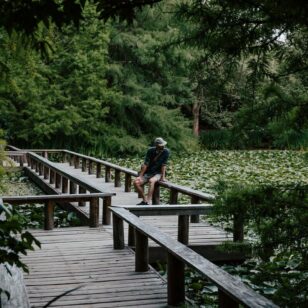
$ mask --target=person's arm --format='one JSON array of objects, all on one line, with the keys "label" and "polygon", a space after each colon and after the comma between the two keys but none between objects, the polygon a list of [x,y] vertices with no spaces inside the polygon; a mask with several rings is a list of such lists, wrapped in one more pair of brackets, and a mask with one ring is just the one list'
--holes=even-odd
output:
[{"label": "person's arm", "polygon": [[144,163],[141,167],[141,169],[139,175],[139,176],[143,176],[145,173],[147,169],[147,165],[145,164]]},{"label": "person's arm", "polygon": [[164,154],[162,159],[161,174],[161,178],[160,180],[164,182],[165,180],[166,182],[166,176],[165,178],[166,173],[166,169],[168,160],[170,155],[170,153],[167,149]]},{"label": "person's arm", "polygon": [[166,181],[165,175],[166,173],[166,165],[162,165],[161,170],[161,176],[160,180],[164,182],[165,181]]}]

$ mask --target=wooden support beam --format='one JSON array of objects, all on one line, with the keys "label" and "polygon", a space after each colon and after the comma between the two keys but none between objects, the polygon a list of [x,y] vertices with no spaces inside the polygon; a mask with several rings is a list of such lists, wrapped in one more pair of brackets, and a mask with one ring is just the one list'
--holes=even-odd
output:
[{"label": "wooden support beam", "polygon": [[54,226],[54,208],[55,204],[54,201],[53,201],[50,200],[45,203],[44,212],[44,229],[47,230],[52,230]]},{"label": "wooden support beam", "polygon": [[114,186],[117,187],[121,187],[121,172],[119,170],[115,170]]},{"label": "wooden support beam", "polygon": [[80,157],[76,156],[74,158],[74,168],[77,169],[79,168],[79,158]]},{"label": "wooden support beam", "polygon": [[184,303],[185,301],[185,267],[184,263],[170,253],[168,251],[167,271],[167,275],[168,279],[167,283],[168,305],[173,306],[178,306]]},{"label": "wooden support beam", "polygon": [[178,218],[178,241],[186,245],[188,245],[189,241],[189,216],[187,215],[179,215]]},{"label": "wooden support beam", "polygon": [[110,225],[111,223],[111,214],[110,210],[111,202],[111,197],[105,197],[103,200],[103,206],[102,223],[104,225]]},{"label": "wooden support beam", "polygon": [[62,193],[68,193],[68,179],[66,177],[62,177]]},{"label": "wooden support beam", "polygon": [[157,205],[161,204],[160,203],[160,187],[159,183],[155,183],[154,191],[153,193],[152,200],[152,204]]},{"label": "wooden support beam", "polygon": [[131,192],[131,188],[132,182],[131,175],[127,173],[125,173],[125,192]]},{"label": "wooden support beam", "polygon": [[114,214],[113,215],[113,237],[114,249],[124,249],[125,244],[124,241],[124,226],[123,219],[122,219],[118,216]]},{"label": "wooden support beam", "polygon": [[236,242],[242,242],[244,239],[244,218],[242,214],[238,213],[235,216],[234,214],[233,223],[233,241]]},{"label": "wooden support beam", "polygon": [[[191,223],[199,223],[200,219],[199,215],[191,215]],[[191,204],[199,204],[199,200],[200,201],[199,197],[195,196],[191,196]]]},{"label": "wooden support beam", "polygon": [[[86,189],[84,187],[80,186],[79,187],[79,194],[85,194],[86,193]],[[86,202],[84,201],[79,201],[78,205],[81,206],[85,206],[86,204]]]},{"label": "wooden support beam", "polygon": [[71,154],[69,160],[69,165],[72,166],[74,165],[74,159],[75,155]]},{"label": "wooden support beam", "polygon": [[101,164],[100,163],[96,163],[96,176],[97,178],[101,178]]},{"label": "wooden support beam", "polygon": [[55,184],[55,173],[53,169],[50,169],[50,174],[49,183],[51,184]]},{"label": "wooden support beam", "polygon": [[135,228],[131,225],[129,223],[128,230],[128,246],[135,246]]},{"label": "wooden support beam", "polygon": [[99,199],[97,198],[92,198],[90,202],[90,227],[91,227],[95,228],[99,226]]},{"label": "wooden support beam", "polygon": [[149,265],[149,256],[148,241],[148,237],[136,229],[135,230],[135,271],[138,272],[147,272],[149,268],[148,263]]},{"label": "wooden support beam", "polygon": [[70,181],[69,188],[69,193],[72,194],[76,194],[77,192],[77,184],[72,181]]},{"label": "wooden support beam", "polygon": [[82,158],[82,172],[86,172],[87,168],[87,160],[84,158]]},{"label": "wooden support beam", "polygon": [[170,191],[169,200],[169,204],[178,204],[178,191],[175,189],[171,188]]},{"label": "wooden support beam", "polygon": [[109,166],[105,166],[105,182],[111,182],[111,168]]},{"label": "wooden support beam", "polygon": [[44,166],[44,179],[49,179],[49,170],[50,170],[48,166]]},{"label": "wooden support beam", "polygon": [[38,169],[40,177],[41,176],[43,175],[43,164],[41,163],[39,163],[39,168]]},{"label": "wooden support beam", "polygon": [[92,160],[89,160],[88,163],[88,174],[93,174],[93,164]]}]

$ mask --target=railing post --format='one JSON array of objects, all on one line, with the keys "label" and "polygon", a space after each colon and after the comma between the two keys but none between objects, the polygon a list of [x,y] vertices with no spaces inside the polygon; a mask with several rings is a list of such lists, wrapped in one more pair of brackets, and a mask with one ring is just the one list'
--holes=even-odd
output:
[{"label": "railing post", "polygon": [[114,184],[115,187],[121,187],[121,173],[120,171],[115,169],[115,173]]},{"label": "railing post", "polygon": [[55,177],[56,179],[55,184],[55,188],[60,189],[61,185],[61,175],[56,172]]},{"label": "railing post", "polygon": [[158,182],[156,182],[155,185],[153,194],[152,199],[152,204],[155,205],[159,205],[160,203],[160,186]]},{"label": "railing post", "polygon": [[103,206],[102,223],[104,225],[110,225],[111,221],[111,217],[110,208],[109,208],[111,205],[111,196],[106,196],[108,197],[104,197],[103,202]]},{"label": "railing post", "polygon": [[20,160],[19,163],[20,167],[23,167],[24,163],[23,158],[25,156],[21,155],[23,156],[20,156]]},{"label": "railing post", "polygon": [[88,162],[88,174],[93,174],[93,163],[90,159]]},{"label": "railing post", "polygon": [[111,182],[111,168],[109,166],[105,166],[105,182]]},{"label": "railing post", "polygon": [[49,182],[50,184],[54,184],[55,182],[55,174],[53,170],[51,169],[50,168],[50,173]]},{"label": "railing post", "polygon": [[[191,215],[191,223],[199,223],[200,219],[199,215]],[[191,196],[191,204],[199,204],[199,198],[195,196]]]},{"label": "railing post", "polygon": [[47,159],[48,159],[48,152],[47,151],[43,151],[43,157]]},{"label": "railing post", "polygon": [[35,172],[38,173],[39,167],[39,163],[36,159],[35,164]]},{"label": "railing post", "polygon": [[101,164],[100,163],[96,163],[96,177],[99,178],[101,177]]},{"label": "railing post", "polygon": [[148,237],[136,229],[135,230],[135,271],[138,272],[144,272],[148,271],[149,257],[148,241]]},{"label": "railing post", "polygon": [[131,192],[131,186],[132,184],[131,175],[127,173],[125,173],[125,192]]},{"label": "railing post", "polygon": [[48,166],[44,166],[44,179],[48,179],[49,177],[49,167]]},{"label": "railing post", "polygon": [[74,161],[74,168],[77,169],[79,168],[79,157],[77,156],[75,156]]},{"label": "railing post", "polygon": [[44,229],[47,230],[52,230],[54,226],[54,202],[49,200],[45,203],[44,212]]},{"label": "railing post", "polygon": [[90,203],[90,227],[94,227],[94,228],[99,226],[99,199],[97,198],[91,198]]},{"label": "railing post", "polygon": [[77,192],[77,184],[72,181],[70,181],[69,188],[69,193],[72,194],[76,194]]},{"label": "railing post", "polygon": [[124,241],[124,228],[123,219],[122,219],[115,214],[113,212],[113,237],[114,249],[124,249],[125,244]]},{"label": "railing post", "polygon": [[238,308],[239,306],[239,304],[225,293],[221,290],[219,288],[218,293],[218,307],[221,308]]},{"label": "railing post", "polygon": [[[85,194],[86,193],[86,189],[84,187],[80,186],[79,185],[79,190],[78,188],[79,194]],[[84,201],[79,201],[78,204],[80,206],[85,206],[86,204],[86,202]]]},{"label": "railing post", "polygon": [[128,229],[128,246],[135,246],[135,228],[129,224]]},{"label": "railing post", "polygon": [[68,179],[66,177],[62,176],[62,193],[68,193]]},{"label": "railing post", "polygon": [[178,241],[186,245],[188,245],[189,241],[189,216],[187,215],[179,215],[178,218]]},{"label": "railing post", "polygon": [[43,175],[43,164],[41,163],[39,163],[39,174],[40,176]]},{"label": "railing post", "polygon": [[167,266],[167,279],[168,279],[167,283],[168,305],[174,306],[178,306],[179,305],[185,301],[185,264],[181,261],[179,260],[170,253],[168,251]]},{"label": "railing post", "polygon": [[244,239],[244,219],[243,214],[239,213],[235,213],[237,214],[234,214],[233,223],[233,241],[236,242],[242,242]]},{"label": "railing post", "polygon": [[72,154],[71,155],[70,153],[69,164],[71,167],[74,163],[74,155]]},{"label": "railing post", "polygon": [[87,160],[84,158],[82,158],[82,172],[85,172],[87,168],[86,169],[87,164]]},{"label": "railing post", "polygon": [[67,155],[63,150],[62,155],[62,162],[65,163],[67,162]]},{"label": "railing post", "polygon": [[169,200],[169,204],[178,204],[178,191],[172,188],[170,190]]}]

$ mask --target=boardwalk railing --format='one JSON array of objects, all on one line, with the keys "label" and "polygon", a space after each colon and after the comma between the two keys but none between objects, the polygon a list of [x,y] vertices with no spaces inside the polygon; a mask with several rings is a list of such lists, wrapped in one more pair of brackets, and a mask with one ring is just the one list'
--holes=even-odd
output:
[{"label": "boardwalk railing", "polygon": [[[192,267],[213,283],[218,287],[219,307],[229,308],[239,307],[239,304],[249,307],[277,307],[276,305],[251,289],[237,278],[232,276],[200,255],[196,253],[188,247],[172,238],[153,226],[147,224],[124,208],[116,207],[110,207],[113,214],[113,227],[114,249],[124,249],[124,220],[135,229],[135,272],[142,272],[148,271],[149,257],[148,240],[149,238],[167,250],[168,256],[167,272],[168,286],[168,305],[178,305],[185,301],[185,277],[184,273],[185,265]],[[173,210],[166,208],[167,212]],[[179,210],[174,208],[174,213]]]},{"label": "boardwalk railing", "polygon": [[54,208],[56,203],[78,202],[85,201],[90,201],[90,214],[89,227],[98,227],[99,223],[99,198],[106,199],[104,198],[109,198],[115,194],[107,193],[94,193],[90,194],[81,194],[59,195],[49,195],[27,196],[3,196],[2,199],[4,203],[8,203],[12,205],[30,204],[37,203],[45,203],[44,214],[44,230],[52,230],[54,226]]},{"label": "boardwalk railing", "polygon": [[[132,177],[137,177],[138,173],[131,169],[122,167],[112,163],[68,150],[42,149],[26,149],[25,152],[36,152],[41,154],[44,158],[48,158],[48,155],[56,154],[61,158],[63,162],[69,162],[69,164],[75,168],[80,168],[85,172],[91,174],[95,173],[97,178],[103,177],[103,167],[104,169],[105,182],[111,182],[112,178],[111,174],[114,173],[114,187],[121,187],[121,174],[125,175],[125,182],[124,192],[131,192],[132,182]],[[160,186],[169,189],[169,204],[178,204],[178,199],[179,193],[189,196],[191,199],[191,204],[198,204],[201,202],[211,202],[215,200],[215,196],[196,190],[169,182],[164,182],[160,181],[156,184],[153,196],[153,204],[158,205],[160,202]],[[244,223],[241,217],[235,216],[233,221],[234,225],[233,231],[234,237],[234,241],[243,241],[244,237]],[[199,215],[194,213],[191,217],[191,222],[195,223],[199,222]],[[21,150],[15,147],[8,146],[9,149],[14,150]],[[84,192],[82,187],[80,193]],[[37,157],[41,157],[38,154]]]}]

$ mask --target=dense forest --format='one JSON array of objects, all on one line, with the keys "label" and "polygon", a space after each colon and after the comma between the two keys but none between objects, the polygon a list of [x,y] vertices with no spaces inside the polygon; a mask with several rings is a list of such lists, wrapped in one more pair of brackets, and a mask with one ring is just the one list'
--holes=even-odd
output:
[{"label": "dense forest", "polygon": [[[172,149],[195,149],[199,144],[208,149],[278,148],[302,149],[308,145],[307,119],[307,28],[304,19],[298,18],[296,4],[291,11],[281,6],[281,13],[285,20],[278,20],[262,11],[256,13],[253,6],[212,1],[203,6],[202,1],[164,1],[152,6],[144,6],[142,10],[136,9],[121,11],[107,20],[110,7],[106,3],[103,11],[90,1],[86,3],[78,26],[64,21],[60,29],[56,23],[41,21],[34,25],[7,24],[4,19],[0,31],[0,79],[0,125],[8,142],[23,147],[63,147],[94,153],[133,154],[144,150],[155,136],[164,136]],[[26,34],[17,27],[22,27],[32,33]],[[304,4],[302,15],[308,7]]]}]

